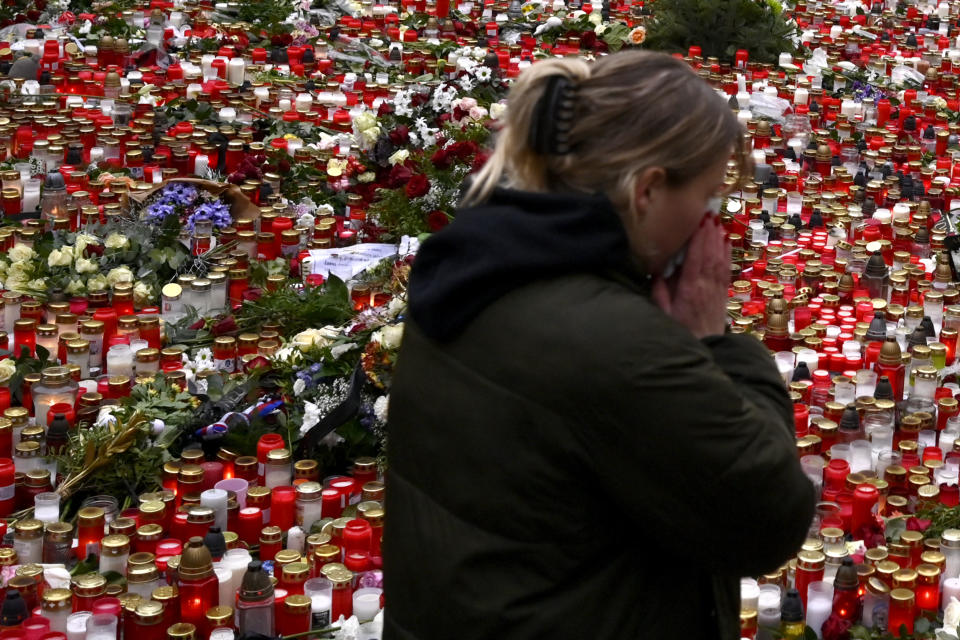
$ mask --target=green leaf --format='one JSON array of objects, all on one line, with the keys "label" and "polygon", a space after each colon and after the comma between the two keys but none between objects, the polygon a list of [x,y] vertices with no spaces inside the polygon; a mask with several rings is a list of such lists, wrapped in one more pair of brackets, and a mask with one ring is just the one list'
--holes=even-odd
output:
[{"label": "green leaf", "polygon": [[816,632],[810,627],[806,625],[804,632],[804,640],[818,640],[818,636]]}]

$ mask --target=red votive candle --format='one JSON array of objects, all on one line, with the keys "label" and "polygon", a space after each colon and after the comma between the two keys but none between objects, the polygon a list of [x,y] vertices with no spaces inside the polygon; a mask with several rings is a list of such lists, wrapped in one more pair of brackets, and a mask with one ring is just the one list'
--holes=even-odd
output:
[{"label": "red votive candle", "polygon": [[296,500],[296,491],[295,487],[289,486],[281,486],[272,488],[271,494],[270,517],[270,525],[279,527],[283,530],[291,528],[295,522]]}]

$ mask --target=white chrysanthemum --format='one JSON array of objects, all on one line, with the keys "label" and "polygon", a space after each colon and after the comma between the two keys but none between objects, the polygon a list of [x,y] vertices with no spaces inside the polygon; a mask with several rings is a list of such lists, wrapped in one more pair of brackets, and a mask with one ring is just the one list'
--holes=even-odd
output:
[{"label": "white chrysanthemum", "polygon": [[306,388],[306,383],[302,378],[298,378],[294,383],[293,388],[293,392],[295,396],[300,396]]}]

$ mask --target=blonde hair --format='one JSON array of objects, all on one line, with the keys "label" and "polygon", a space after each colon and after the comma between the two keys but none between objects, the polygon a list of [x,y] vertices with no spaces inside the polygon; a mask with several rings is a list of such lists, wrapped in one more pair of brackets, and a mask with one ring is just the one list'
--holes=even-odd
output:
[{"label": "blonde hair", "polygon": [[[661,53],[633,51],[606,56],[590,64],[579,58],[552,59],[536,63],[521,75],[509,93],[507,113],[492,156],[465,193],[462,204],[466,206],[485,201],[498,185],[527,191],[605,193],[620,213],[633,212],[635,205],[634,178],[648,167],[663,167],[672,187],[684,184],[733,151],[741,178],[749,173],[750,159],[744,144],[743,129],[724,100],[682,61]],[[528,141],[531,124],[551,76],[564,75],[577,86],[573,127],[569,134],[572,153],[548,156],[534,151]]]}]

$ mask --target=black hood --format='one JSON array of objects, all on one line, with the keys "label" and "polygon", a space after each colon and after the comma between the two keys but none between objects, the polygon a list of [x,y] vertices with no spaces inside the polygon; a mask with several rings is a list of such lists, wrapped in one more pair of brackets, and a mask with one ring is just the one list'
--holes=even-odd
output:
[{"label": "black hood", "polygon": [[427,240],[416,255],[409,283],[409,314],[426,335],[435,340],[448,341],[458,336],[478,313],[507,293],[535,280],[580,272],[600,272],[629,267],[631,261],[628,243],[620,218],[607,198],[601,195],[536,193],[497,189],[486,203],[459,211],[453,223]]}]

